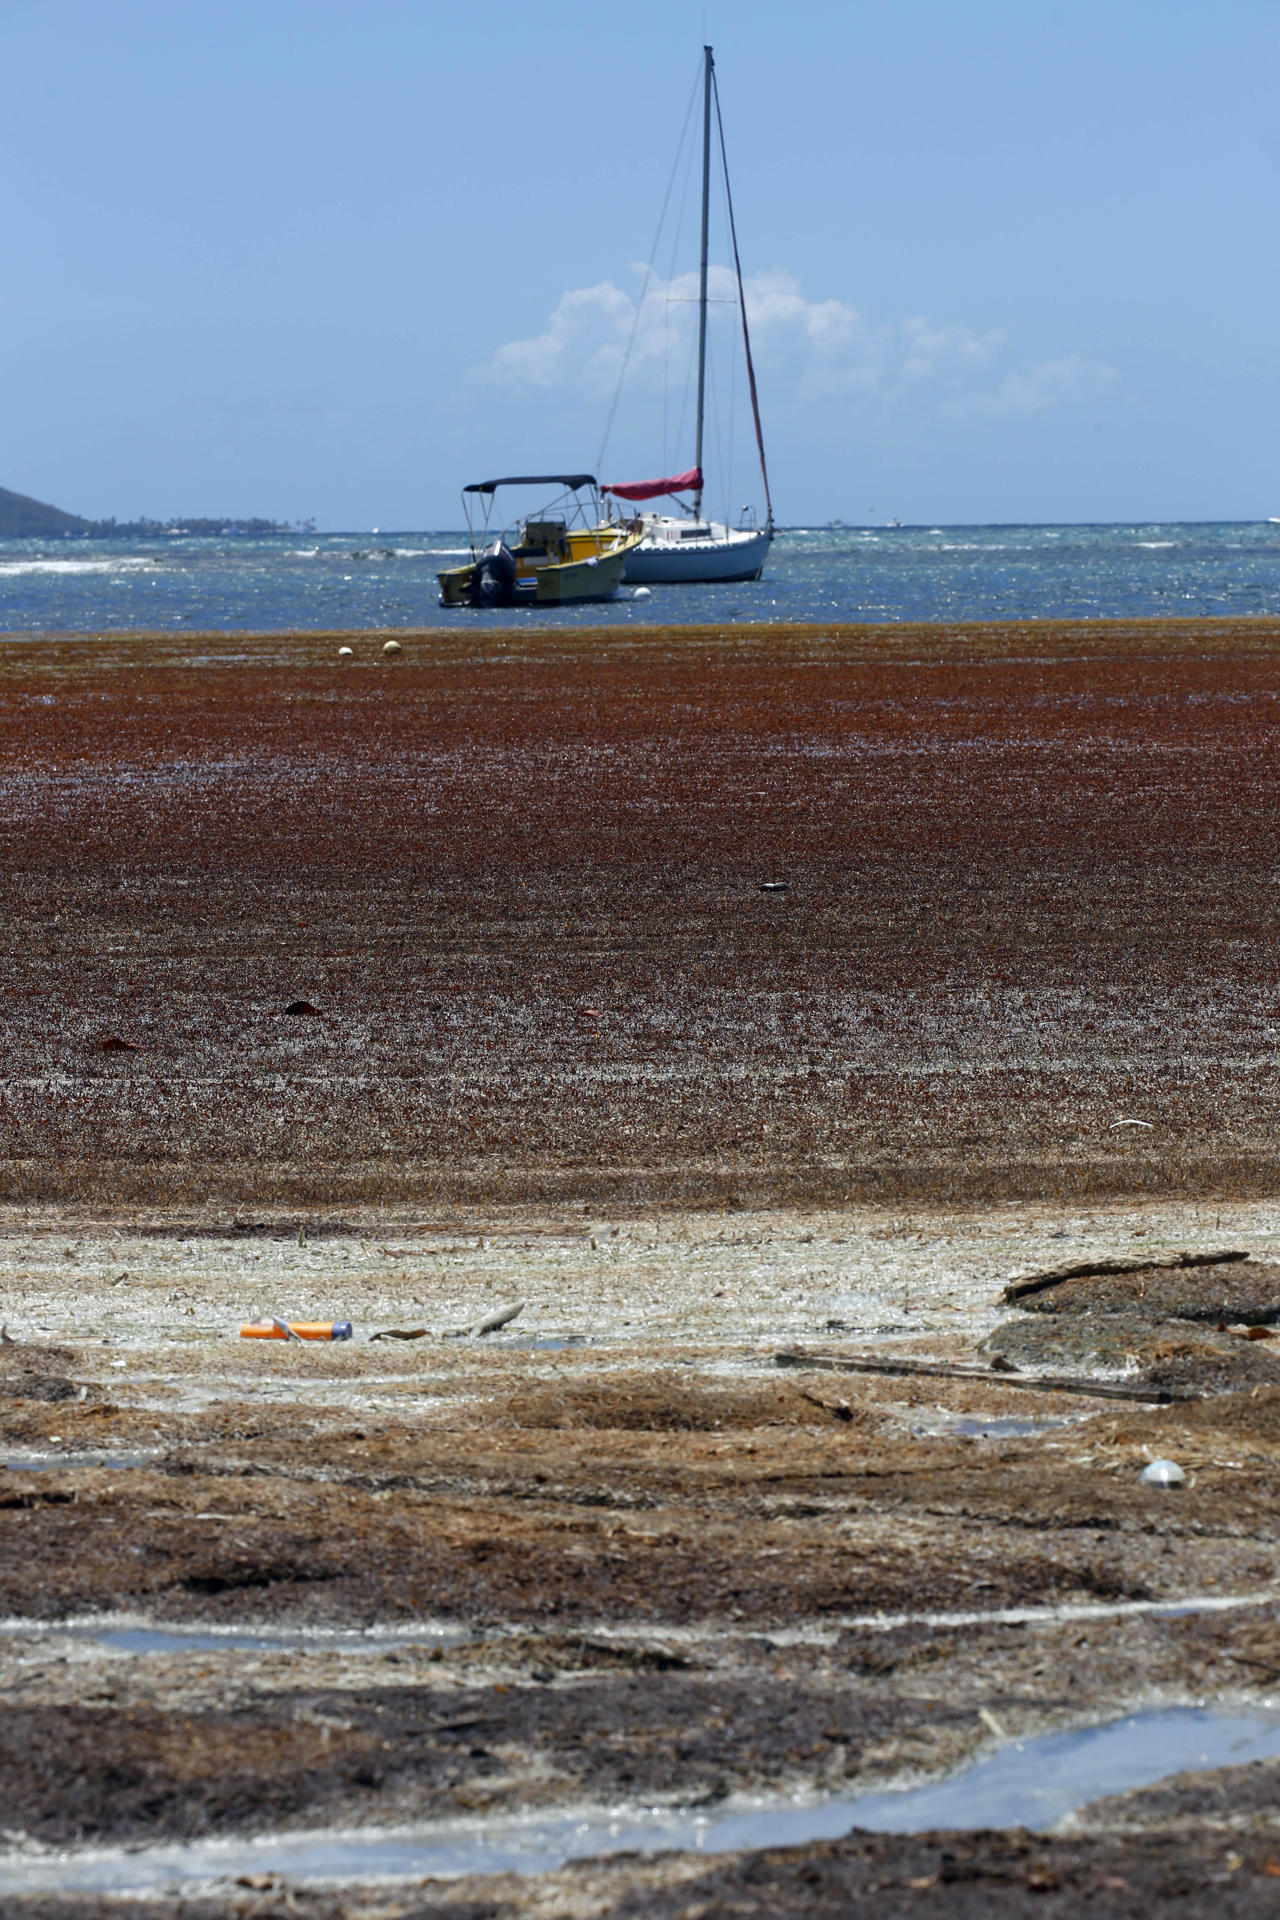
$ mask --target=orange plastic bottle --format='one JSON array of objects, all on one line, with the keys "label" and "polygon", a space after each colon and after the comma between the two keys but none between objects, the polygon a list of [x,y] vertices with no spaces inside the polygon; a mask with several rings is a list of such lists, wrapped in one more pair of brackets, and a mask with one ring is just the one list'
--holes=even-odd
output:
[{"label": "orange plastic bottle", "polygon": [[239,1333],[241,1338],[320,1340],[348,1340],[352,1338],[352,1325],[348,1322],[305,1322],[287,1323],[272,1318],[242,1326]]}]

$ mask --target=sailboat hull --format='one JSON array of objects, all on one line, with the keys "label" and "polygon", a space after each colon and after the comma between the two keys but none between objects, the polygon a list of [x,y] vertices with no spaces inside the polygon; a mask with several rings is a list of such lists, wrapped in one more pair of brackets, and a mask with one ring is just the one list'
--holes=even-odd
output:
[{"label": "sailboat hull", "polygon": [[715,536],[704,539],[679,538],[679,523],[672,523],[674,537],[668,538],[647,528],[641,544],[628,556],[623,579],[630,585],[729,583],[759,579],[772,541],[772,532],[766,529],[749,531],[717,530]]}]

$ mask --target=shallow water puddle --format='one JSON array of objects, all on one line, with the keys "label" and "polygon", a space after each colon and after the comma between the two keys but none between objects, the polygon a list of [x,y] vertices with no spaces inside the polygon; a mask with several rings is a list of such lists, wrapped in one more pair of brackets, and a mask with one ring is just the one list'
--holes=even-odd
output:
[{"label": "shallow water puddle", "polygon": [[575,1814],[432,1823],[413,1830],[298,1834],[127,1850],[122,1848],[0,1855],[0,1893],[51,1891],[137,1891],[212,1881],[244,1873],[275,1872],[297,1880],[336,1881],[508,1871],[536,1873],[574,1860],[627,1849],[647,1853],[673,1848],[715,1853],[838,1838],[854,1827],[887,1832],[1019,1826],[1042,1831],[1093,1799],[1151,1784],[1175,1772],[1213,1768],[1280,1755],[1280,1711],[1225,1714],[1198,1707],[1140,1713],[1103,1726],[1013,1743],[947,1778],[903,1789],[801,1804],[759,1801],[716,1812],[659,1808],[581,1810]]},{"label": "shallow water puddle", "polygon": [[915,1437],[949,1437],[999,1439],[1035,1436],[1059,1432],[1093,1416],[1089,1415],[1000,1416],[976,1414],[940,1415],[933,1419],[913,1426],[911,1430]]},{"label": "shallow water puddle", "polygon": [[12,1471],[48,1472],[95,1468],[111,1470],[139,1469],[155,1464],[160,1457],[157,1453],[108,1454],[104,1453],[81,1452],[73,1455],[57,1454],[30,1454],[22,1456],[9,1456],[0,1461],[0,1469]]},{"label": "shallow water puddle", "polygon": [[23,1619],[0,1620],[0,1636],[62,1638],[87,1641],[122,1652],[140,1655],[241,1650],[287,1653],[298,1652],[374,1655],[414,1646],[431,1649],[472,1644],[478,1637],[472,1630],[428,1622],[393,1631],[373,1630],[368,1632],[314,1629],[263,1628],[248,1630],[212,1626],[192,1627],[109,1617],[50,1621]]},{"label": "shallow water puddle", "polygon": [[1141,1713],[1100,1726],[1010,1743],[948,1779],[902,1791],[867,1795],[852,1803],[855,1822],[876,1831],[909,1832],[933,1828],[1024,1827],[1042,1831],[1092,1800],[1146,1786],[1176,1773],[1220,1768],[1280,1755],[1280,1711],[1256,1710],[1233,1714],[1189,1707]]}]

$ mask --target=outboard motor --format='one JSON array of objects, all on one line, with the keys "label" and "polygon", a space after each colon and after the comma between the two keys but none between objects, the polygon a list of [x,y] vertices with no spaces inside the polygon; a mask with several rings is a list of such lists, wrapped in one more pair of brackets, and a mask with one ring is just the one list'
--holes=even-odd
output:
[{"label": "outboard motor", "polygon": [[514,557],[502,541],[498,540],[482,554],[475,566],[467,596],[469,605],[475,608],[509,607],[515,602],[516,568]]}]

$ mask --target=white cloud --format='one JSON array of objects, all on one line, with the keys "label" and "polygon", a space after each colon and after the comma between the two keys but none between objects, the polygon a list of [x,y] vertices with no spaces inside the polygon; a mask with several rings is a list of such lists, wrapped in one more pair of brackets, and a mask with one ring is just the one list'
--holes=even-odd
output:
[{"label": "white cloud", "polygon": [[970,393],[948,402],[948,411],[960,418],[981,415],[1027,415],[1055,406],[1085,402],[1103,397],[1118,384],[1120,376],[1115,367],[1074,354],[1021,371],[1010,371],[994,391]]},{"label": "white cloud", "polygon": [[[954,417],[1031,414],[1049,407],[1098,398],[1118,382],[1116,369],[1075,355],[1007,373],[994,388],[983,391],[978,383],[992,374],[1006,347],[1005,335],[912,316],[892,324],[871,324],[856,309],[837,299],[809,300],[793,274],[778,267],[751,275],[743,283],[756,360],[767,377],[771,406],[877,397],[883,404],[934,391],[938,407]],[[542,389],[572,388],[593,396],[611,395],[623,366],[640,391],[683,380],[695,338],[698,282],[694,272],[644,282],[644,267],[634,266],[635,294],[608,280],[564,293],[541,334],[502,345],[475,376],[487,384]],[[736,281],[728,268],[713,265],[708,274],[712,333],[736,328]]]},{"label": "white cloud", "polygon": [[1004,345],[1004,335],[996,330],[981,336],[962,326],[935,326],[923,317],[911,317],[901,324],[900,332],[908,351],[902,370],[903,379],[931,378],[941,371],[979,366],[991,358]]},{"label": "white cloud", "polygon": [[587,373],[607,354],[619,335],[624,340],[630,329],[634,308],[628,295],[607,280],[592,287],[570,290],[562,296],[545,331],[532,339],[512,342],[499,348],[493,356],[489,374],[496,383],[553,387],[583,372],[581,356],[585,350]]},{"label": "white cloud", "polygon": [[[815,351],[827,356],[840,355],[864,349],[870,334],[856,310],[835,299],[818,302],[805,301],[795,277],[782,268],[757,272],[744,281],[748,319],[754,334],[762,339],[790,331],[804,338]],[[735,291],[727,269],[721,269],[725,297],[733,300]]]},{"label": "white cloud", "polygon": [[[651,278],[638,311],[639,285],[634,298],[610,280],[564,293],[541,334],[500,346],[480,376],[491,383],[549,388],[584,384],[593,391],[611,391],[628,354],[631,373],[655,385],[671,370],[684,372],[695,336],[699,276],[687,272],[667,281]],[[785,360],[791,357],[845,370],[874,369],[884,344],[853,308],[838,300],[808,301],[793,274],[776,269],[755,273],[743,282],[753,345],[761,360]],[[717,332],[733,321],[737,298],[735,278],[727,267],[711,266],[708,278],[712,329]]]}]

